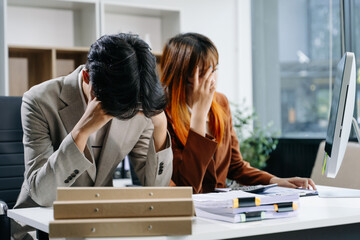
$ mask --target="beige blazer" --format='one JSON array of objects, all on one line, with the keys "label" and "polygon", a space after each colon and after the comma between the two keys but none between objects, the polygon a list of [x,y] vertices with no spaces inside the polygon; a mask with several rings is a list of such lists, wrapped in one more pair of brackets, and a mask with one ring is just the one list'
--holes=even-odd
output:
[{"label": "beige blazer", "polygon": [[131,119],[125,121],[114,118],[110,123],[104,139],[103,147],[97,164],[93,164],[92,154],[88,145],[83,153],[79,151],[70,133],[73,128],[84,113],[84,108],[81,98],[77,79],[82,65],[69,75],[47,81],[32,88],[24,94],[21,112],[24,135],[23,139],[25,160],[24,182],[15,207],[51,206],[56,198],[56,187],[81,186],[112,186],[112,179],[113,173],[120,162],[127,154],[140,180],[144,185],[153,186],[168,186],[172,173],[172,156],[171,144],[169,135],[166,149],[156,154],[152,135],[154,127],[151,120],[142,115],[137,115]]}]

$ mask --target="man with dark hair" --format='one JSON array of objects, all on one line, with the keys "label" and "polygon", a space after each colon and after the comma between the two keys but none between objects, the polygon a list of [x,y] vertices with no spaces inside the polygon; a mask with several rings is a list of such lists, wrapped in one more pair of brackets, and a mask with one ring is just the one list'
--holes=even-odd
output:
[{"label": "man with dark hair", "polygon": [[149,46],[136,35],[130,34],[104,35],[91,46],[86,65],[78,67],[74,72],[66,76],[47,81],[32,88],[24,94],[21,113],[24,133],[25,178],[16,206],[17,207],[51,206],[56,198],[57,187],[80,186],[112,186],[112,176],[120,161],[128,155],[138,177],[143,185],[154,186],[165,186],[169,185],[172,172],[172,158],[171,143],[167,131],[167,121],[163,110],[166,104],[164,93],[156,73],[156,66],[155,57],[151,54]]}]

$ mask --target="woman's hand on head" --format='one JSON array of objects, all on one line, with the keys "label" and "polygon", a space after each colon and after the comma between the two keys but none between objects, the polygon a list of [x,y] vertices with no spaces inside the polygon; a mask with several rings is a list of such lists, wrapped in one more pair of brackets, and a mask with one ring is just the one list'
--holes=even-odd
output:
[{"label": "woman's hand on head", "polygon": [[269,184],[273,184],[277,182],[278,186],[284,187],[295,188],[299,188],[310,189],[310,187],[315,190],[316,190],[316,188],[315,184],[312,179],[308,178],[293,177],[291,178],[283,178],[273,177],[272,179],[271,177]]},{"label": "woman's hand on head", "polygon": [[200,112],[204,117],[206,117],[210,109],[211,104],[212,102],[215,90],[215,72],[214,72],[212,67],[209,68],[206,72],[204,76],[200,77],[199,74],[199,67],[197,67],[196,70],[195,74],[193,78],[192,104],[192,110]]},{"label": "woman's hand on head", "polygon": [[215,72],[211,66],[206,72],[205,75],[200,78],[199,73],[199,67],[197,67],[195,74],[193,78],[193,86],[191,95],[192,109],[192,114],[191,118],[190,127],[196,132],[201,135],[205,136],[206,132],[206,119],[209,112],[214,95],[216,87],[216,81]]}]

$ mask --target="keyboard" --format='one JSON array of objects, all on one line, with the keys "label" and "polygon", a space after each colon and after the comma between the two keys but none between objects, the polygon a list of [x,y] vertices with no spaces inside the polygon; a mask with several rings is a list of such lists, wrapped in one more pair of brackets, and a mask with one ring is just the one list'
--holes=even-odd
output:
[{"label": "keyboard", "polygon": [[275,184],[266,185],[262,185],[246,186],[235,186],[231,187],[231,191],[238,190],[239,190],[252,193],[261,193],[270,188],[277,186],[276,182]]}]

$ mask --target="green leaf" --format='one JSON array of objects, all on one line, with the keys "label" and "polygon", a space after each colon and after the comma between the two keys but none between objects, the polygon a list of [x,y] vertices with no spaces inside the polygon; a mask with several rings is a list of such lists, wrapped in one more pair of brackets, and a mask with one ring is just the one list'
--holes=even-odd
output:
[{"label": "green leaf", "polygon": [[239,141],[240,147],[241,152],[244,160],[249,162],[251,166],[261,169],[266,168],[266,162],[269,158],[269,154],[277,148],[278,140],[274,138],[278,135],[273,131],[273,123],[271,122],[265,125],[264,127],[259,124],[257,115],[254,111],[249,113],[248,109],[244,108],[240,108],[237,104],[235,108],[232,113],[233,117],[233,125]]}]

